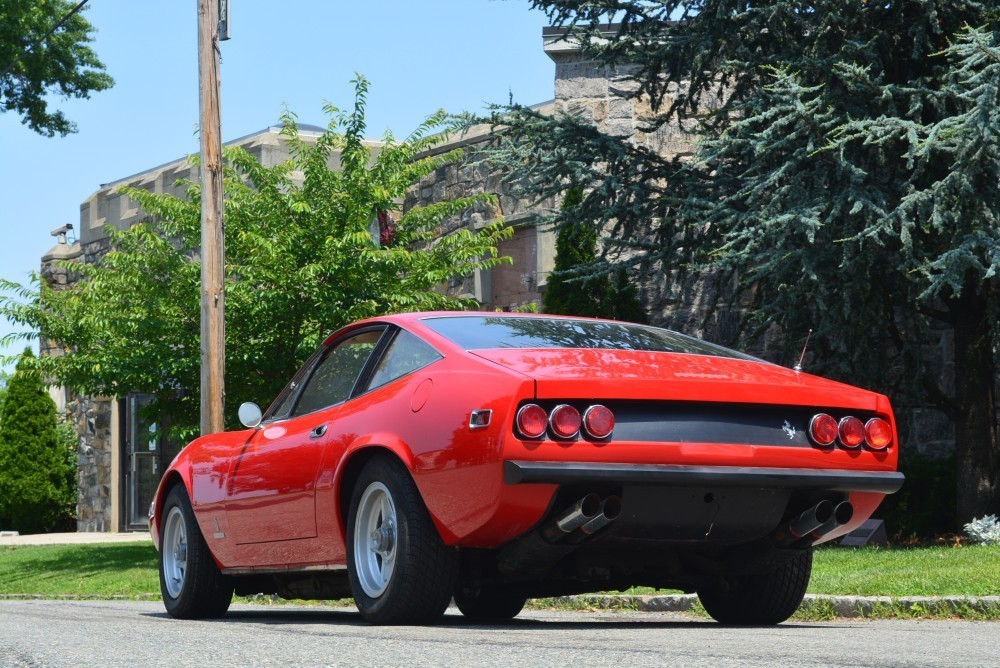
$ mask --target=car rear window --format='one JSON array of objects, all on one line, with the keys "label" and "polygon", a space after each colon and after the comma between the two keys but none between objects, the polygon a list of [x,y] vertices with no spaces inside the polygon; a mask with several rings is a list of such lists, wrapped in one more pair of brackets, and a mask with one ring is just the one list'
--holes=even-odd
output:
[{"label": "car rear window", "polygon": [[665,329],[633,324],[572,319],[506,316],[436,316],[422,319],[423,324],[467,350],[510,348],[533,349],[556,348],[581,348],[684,353],[752,360],[757,358]]}]

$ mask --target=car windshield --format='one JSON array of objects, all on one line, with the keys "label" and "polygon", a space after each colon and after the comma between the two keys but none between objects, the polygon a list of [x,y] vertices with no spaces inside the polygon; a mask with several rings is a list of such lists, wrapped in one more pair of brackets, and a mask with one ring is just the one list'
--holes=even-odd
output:
[{"label": "car windshield", "polygon": [[467,350],[510,348],[530,349],[549,348],[573,348],[627,350],[684,353],[752,360],[757,358],[665,329],[626,323],[555,318],[504,316],[471,316],[439,316],[422,319],[425,325]]}]

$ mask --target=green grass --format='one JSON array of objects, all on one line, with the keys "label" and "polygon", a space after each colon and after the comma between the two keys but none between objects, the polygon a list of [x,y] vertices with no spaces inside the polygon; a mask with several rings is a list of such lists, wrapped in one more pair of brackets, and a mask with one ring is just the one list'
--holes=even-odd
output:
[{"label": "green grass", "polygon": [[[1000,596],[1000,546],[967,546],[878,549],[821,548],[816,551],[809,592],[815,594],[873,596]],[[0,595],[76,596],[81,598],[136,597],[159,596],[156,551],[149,543],[65,546],[29,546],[0,548]],[[643,594],[655,593],[650,588],[635,588],[628,593]]]},{"label": "green grass", "polygon": [[1000,595],[1000,546],[973,545],[962,547],[932,547],[881,549],[877,548],[822,548],[815,551],[813,572],[808,591],[815,594],[872,596],[945,596],[949,595],[990,596]]},{"label": "green grass", "polygon": [[0,594],[56,596],[71,595],[86,598],[131,597],[152,595],[159,596],[159,586],[157,570],[157,554],[154,547],[147,543],[122,543],[105,545],[7,546],[0,548]]}]

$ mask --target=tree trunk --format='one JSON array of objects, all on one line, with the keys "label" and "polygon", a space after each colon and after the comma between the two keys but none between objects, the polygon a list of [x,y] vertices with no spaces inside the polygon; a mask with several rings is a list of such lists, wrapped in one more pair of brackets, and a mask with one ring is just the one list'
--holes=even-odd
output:
[{"label": "tree trunk", "polygon": [[978,281],[966,280],[962,296],[948,301],[954,318],[954,331],[955,397],[958,408],[955,426],[956,448],[957,500],[956,517],[959,527],[974,518],[997,510],[1000,500],[998,496],[998,469],[999,465],[996,396],[995,360],[988,318],[988,302],[978,291]]}]

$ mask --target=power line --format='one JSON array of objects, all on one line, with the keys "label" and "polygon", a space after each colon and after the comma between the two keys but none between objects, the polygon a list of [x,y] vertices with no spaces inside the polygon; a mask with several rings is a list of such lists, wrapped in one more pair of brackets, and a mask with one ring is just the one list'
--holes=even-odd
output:
[{"label": "power line", "polygon": [[0,74],[0,78],[5,77],[22,58],[47,39],[64,23],[81,9],[90,0],[82,0],[69,12],[61,19],[45,34],[28,47],[5,68],[2,74]]}]

